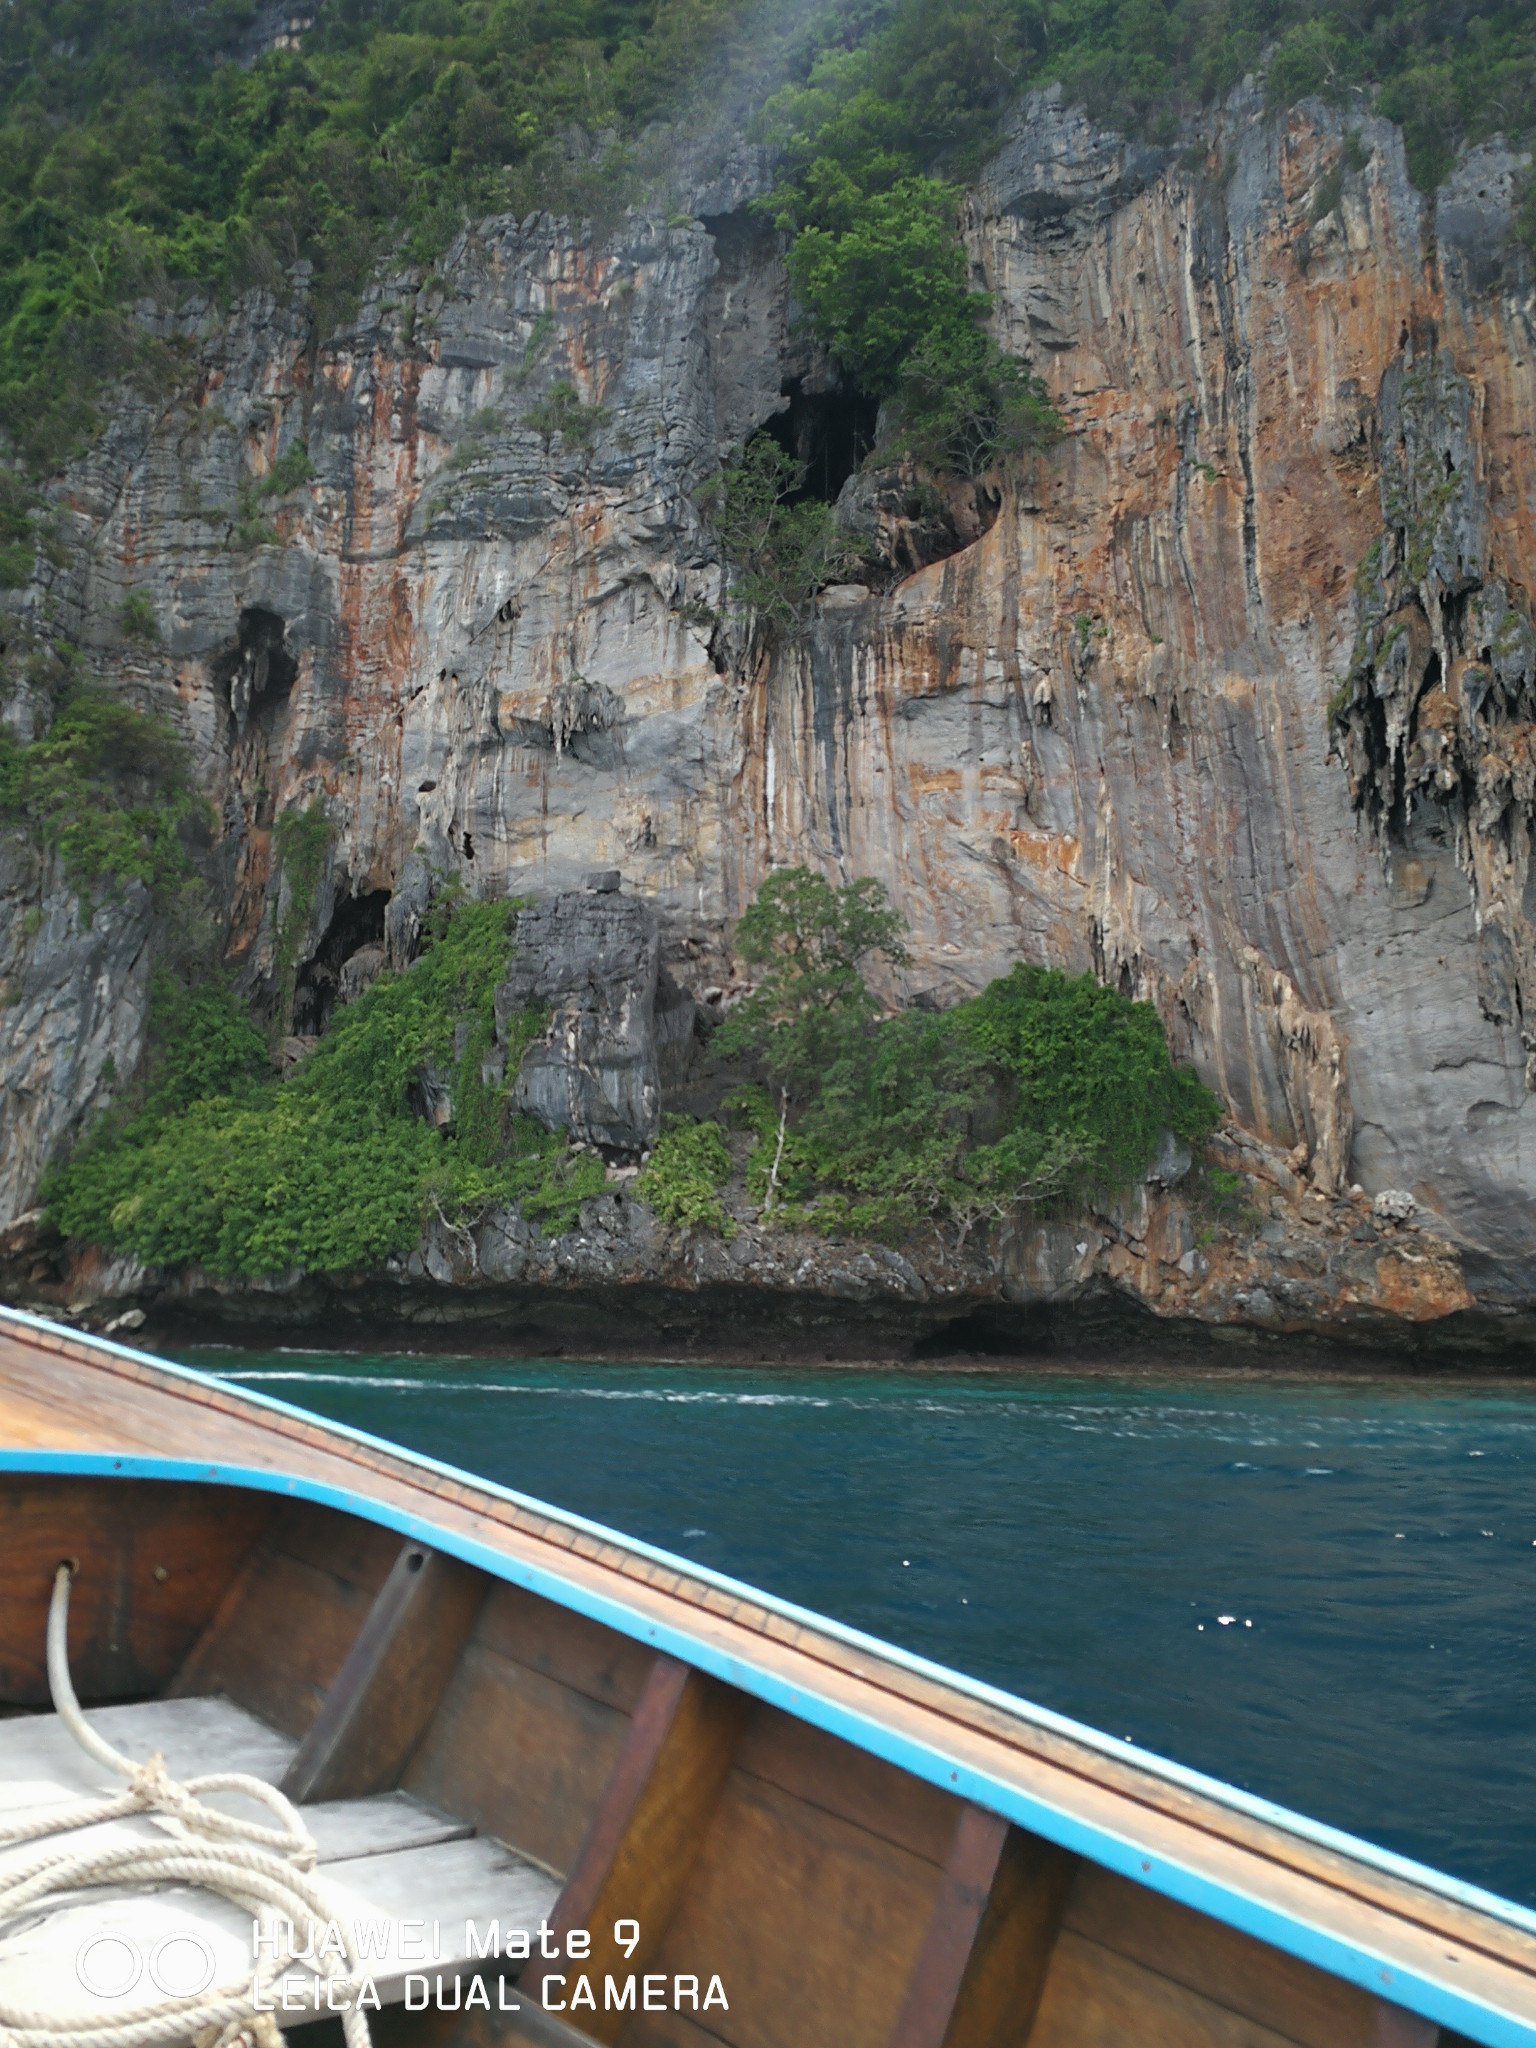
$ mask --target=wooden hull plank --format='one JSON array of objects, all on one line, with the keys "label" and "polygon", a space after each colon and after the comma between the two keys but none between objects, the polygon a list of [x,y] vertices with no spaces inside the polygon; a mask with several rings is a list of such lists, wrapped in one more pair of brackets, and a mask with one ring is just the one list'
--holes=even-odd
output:
[{"label": "wooden hull plank", "polygon": [[303,1738],[316,1718],[400,1550],[397,1535],[328,1506],[286,1500],[168,1690],[179,1695],[225,1692],[289,1736]]},{"label": "wooden hull plank", "polygon": [[209,1520],[205,1488],[124,1481],[120,1502],[109,1502],[98,1482],[64,1476],[21,1483],[0,1479],[0,1525],[5,1531],[6,1626],[0,1637],[0,1698],[12,1706],[46,1707],[50,1702],[44,1654],[47,1613],[57,1564],[66,1557],[80,1564],[69,1613],[69,1649],[77,1693],[82,1700],[158,1692],[169,1683],[214,1613],[223,1589],[273,1517],[274,1503],[260,1496],[231,1494],[217,1520]]},{"label": "wooden hull plank", "polygon": [[[552,1922],[557,1939],[576,1928],[591,1931],[591,1959],[584,1967],[593,1982],[651,1971],[691,1874],[751,1706],[744,1696],[666,1656],[658,1656],[630,1724],[629,1734],[559,1900]],[[601,2010],[583,2023],[595,2040],[617,2040],[621,2017]],[[544,2006],[547,1968],[535,1962],[525,1977],[530,1998]],[[636,1922],[637,1945],[628,1951],[615,1940],[616,1925],[625,1919]],[[558,1973],[571,1978],[576,1968],[566,1960]]]},{"label": "wooden hull plank", "polygon": [[569,1870],[627,1736],[628,1717],[490,1652],[476,1640],[466,1648],[436,1716],[404,1775],[403,1788],[433,1804],[469,1818],[483,1831],[512,1842],[556,1872]]},{"label": "wooden hull plank", "polygon": [[1513,1909],[1482,1905],[1470,1889],[1418,1879],[1411,1867],[1302,1823],[1280,1828],[1240,1797],[1171,1769],[1109,1754],[1104,1740],[921,1664],[537,1505],[291,1411],[113,1349],[0,1320],[0,1438],[24,1446],[54,1446],[80,1468],[188,1477],[168,1449],[196,1459],[202,1474],[325,1500],[459,1555],[634,1639],[681,1659],[1113,1871],[1495,2048],[1530,2048],[1536,2041],[1536,1942]]},{"label": "wooden hull plank", "polygon": [[944,1873],[933,1864],[751,1774],[733,1768],[711,1821],[684,1896],[652,1968],[670,1981],[681,1974],[698,1978],[701,1999],[711,1973],[718,1973],[730,1999],[730,2011],[648,2016],[636,2025],[638,2039],[675,2032],[674,2017],[716,2032],[734,2048],[885,2048],[897,2023],[911,1971],[932,1920]]},{"label": "wooden hull plank", "polygon": [[1369,1992],[1322,1973],[1205,1916],[1192,1916],[1162,1897],[1088,1864],[1081,1865],[1066,1905],[1064,1923],[1071,1931],[1259,2022],[1278,2027],[1303,2048],[1373,2048],[1379,2000]]},{"label": "wooden hull plank", "polygon": [[759,1706],[752,1716],[736,1758],[737,1767],[795,1797],[835,1815],[940,1867],[950,1854],[960,1803],[955,1796],[902,1770],[886,1760],[850,1746],[818,1728],[767,1706]]},{"label": "wooden hull plank", "polygon": [[282,1788],[295,1802],[353,1798],[394,1785],[436,1711],[487,1591],[484,1576],[453,1558],[410,1540],[401,1549],[284,1778]]},{"label": "wooden hull plank", "polygon": [[1295,2048],[1289,2038],[1067,1930],[1058,1941],[1028,2048],[1137,2048]]}]

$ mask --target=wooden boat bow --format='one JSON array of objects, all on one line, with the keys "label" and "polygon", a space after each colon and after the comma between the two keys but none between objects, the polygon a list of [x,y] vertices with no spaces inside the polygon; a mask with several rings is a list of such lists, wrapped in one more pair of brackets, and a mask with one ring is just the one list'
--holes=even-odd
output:
[{"label": "wooden boat bow", "polygon": [[[586,2039],[737,2048],[1129,2048],[1424,2048],[1468,2039],[1495,2048],[1536,2048],[1536,1916],[589,1523],[261,1396],[10,1312],[0,1312],[0,1530],[30,1569],[58,1539],[36,1487],[161,1488],[152,1498],[217,1498],[228,1540],[219,1595],[152,1674],[169,1695],[225,1694],[296,1739],[284,1783],[301,1800],[347,1800],[404,1788],[559,1875],[554,1929],[593,1928],[593,1971],[614,1970],[618,1954],[600,1928],[621,1917],[640,1921],[659,1967],[714,1946],[738,1982],[729,2015],[577,2015]],[[260,1612],[266,1575],[301,1582],[309,1534],[274,1536],[280,1513],[349,1529],[369,1557],[327,1617],[345,1652],[284,1692],[249,1666],[242,1618]],[[546,1811],[452,1750],[501,1725],[548,1734],[536,1766],[564,1786],[567,1812]],[[6,1670],[47,1597],[27,1579],[0,1620]],[[522,2018],[443,2039],[544,2039],[569,2024],[528,2009]],[[521,1981],[534,2003],[545,1966],[534,1961]],[[805,1921],[808,1894],[826,1925]]]}]

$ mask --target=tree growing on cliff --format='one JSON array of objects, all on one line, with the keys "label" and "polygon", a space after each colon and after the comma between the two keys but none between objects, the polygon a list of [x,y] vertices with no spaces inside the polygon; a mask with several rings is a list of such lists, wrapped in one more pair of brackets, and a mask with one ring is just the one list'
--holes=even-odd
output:
[{"label": "tree growing on cliff", "polygon": [[906,177],[888,185],[878,171],[867,184],[841,164],[823,156],[811,164],[798,184],[779,196],[774,216],[780,228],[798,229],[789,257],[790,278],[825,344],[862,388],[878,397],[893,391],[908,357],[930,336],[948,337],[970,323],[987,302],[969,293],[965,261],[955,230],[960,195],[954,187],[927,176]]},{"label": "tree growing on cliff", "polygon": [[796,232],[788,263],[793,284],[818,334],[852,380],[874,397],[895,399],[898,445],[934,471],[975,479],[1013,457],[1048,446],[1063,430],[1039,380],[997,344],[982,325],[991,301],[971,288],[956,226],[960,195],[954,187],[927,175],[891,179],[894,160],[879,154],[861,168],[819,157],[772,201],[775,223]]},{"label": "tree growing on cliff", "polygon": [[863,1035],[879,1011],[863,977],[863,962],[876,952],[897,966],[908,958],[900,936],[905,922],[888,903],[882,884],[868,877],[837,888],[808,868],[778,869],[767,878],[736,928],[735,943],[739,957],[760,971],[753,991],[730,1012],[717,1035],[716,1048],[728,1057],[745,1056],[759,1061],[778,1090],[778,1115],[765,1209],[777,1207],[791,1101],[807,1097],[830,1067],[846,1054],[850,1041]]},{"label": "tree growing on cliff", "polygon": [[897,443],[929,469],[973,480],[992,473],[1014,458],[1049,447],[1064,432],[1064,420],[1051,404],[1042,381],[974,324],[953,332],[926,335],[902,366],[896,387]]},{"label": "tree growing on cliff", "polygon": [[745,1054],[760,1059],[772,1078],[797,1095],[809,1089],[841,1051],[850,1032],[878,1015],[878,1005],[864,981],[863,963],[877,953],[896,966],[909,958],[901,938],[905,922],[889,904],[881,883],[868,877],[838,888],[808,868],[794,867],[771,872],[735,929],[737,955],[759,971],[753,991],[729,1013],[716,1039],[719,1050],[728,1056]]},{"label": "tree growing on cliff", "polygon": [[833,506],[800,495],[806,468],[764,432],[749,441],[736,462],[727,466],[703,491],[703,502],[714,521],[723,551],[733,567],[733,595],[749,620],[778,632],[794,632],[805,623],[816,594],[849,572],[861,557],[861,545],[839,528]]},{"label": "tree growing on cliff", "polygon": [[760,971],[754,990],[731,1012],[716,1039],[719,1052],[754,1060],[776,1089],[776,1105],[761,1089],[740,1091],[733,1104],[758,1137],[747,1182],[769,1216],[779,1210],[820,1227],[899,1239],[924,1226],[952,1233],[958,1250],[978,1226],[1036,1206],[1123,1188],[1145,1170],[1165,1129],[1194,1142],[1214,1128],[1222,1105],[1188,1070],[1174,1065],[1157,1011],[1093,979],[1022,963],[975,996],[943,1011],[912,1008],[884,1017],[863,972],[873,955],[904,963],[903,923],[877,882],[866,879],[839,888],[804,868],[771,874],[737,928],[737,952]]}]

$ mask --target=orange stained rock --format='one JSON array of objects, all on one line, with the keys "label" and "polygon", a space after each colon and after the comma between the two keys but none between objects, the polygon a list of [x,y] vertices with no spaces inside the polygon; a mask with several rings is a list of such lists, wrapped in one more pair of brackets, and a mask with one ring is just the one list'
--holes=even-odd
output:
[{"label": "orange stained rock", "polygon": [[1457,1267],[1449,1261],[1424,1255],[1384,1252],[1376,1262],[1373,1304],[1410,1322],[1428,1321],[1476,1305]]}]

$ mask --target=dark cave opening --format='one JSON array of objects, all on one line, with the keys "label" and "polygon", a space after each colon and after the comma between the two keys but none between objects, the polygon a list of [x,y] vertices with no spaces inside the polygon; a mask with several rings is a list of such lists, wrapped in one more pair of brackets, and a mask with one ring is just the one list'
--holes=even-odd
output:
[{"label": "dark cave opening", "polygon": [[301,967],[296,978],[292,1014],[292,1032],[299,1037],[321,1036],[342,993],[344,965],[368,947],[380,948],[380,965],[385,936],[385,912],[390,896],[389,890],[373,890],[340,899],[317,949]]},{"label": "dark cave opening", "polygon": [[[1409,726],[1408,747],[1397,749],[1392,758],[1392,782],[1386,824],[1389,835],[1400,843],[1405,842],[1412,811],[1408,782],[1407,752],[1417,738],[1419,722],[1419,708],[1423,698],[1440,687],[1442,680],[1442,664],[1438,651],[1431,651],[1415,696]],[[1383,718],[1383,739],[1385,743],[1385,722]]]},{"label": "dark cave opening", "polygon": [[279,614],[258,606],[247,606],[240,611],[236,643],[213,661],[215,681],[227,691],[229,707],[237,735],[242,732],[251,716],[288,697],[298,676],[298,661],[286,644],[286,622]]},{"label": "dark cave opening", "polygon": [[739,284],[753,268],[772,261],[777,249],[777,233],[771,224],[745,209],[724,214],[702,214],[700,219],[714,246],[721,281],[727,285]]},{"label": "dark cave opening", "polygon": [[784,382],[781,393],[788,401],[786,408],[770,416],[762,428],[805,469],[804,482],[786,502],[793,503],[811,499],[832,503],[873,446],[879,408],[878,401],[851,386],[822,391],[807,392],[799,378]]},{"label": "dark cave opening", "polygon": [[1126,1344],[1151,1333],[1152,1315],[1138,1304],[1134,1307],[1103,1287],[1091,1287],[1067,1308],[1052,1304],[1010,1305],[1001,1303],[984,1305],[939,1324],[914,1344],[909,1354],[913,1362],[960,1358],[1026,1357],[1041,1353],[1090,1353],[1110,1345],[1120,1352]]}]

